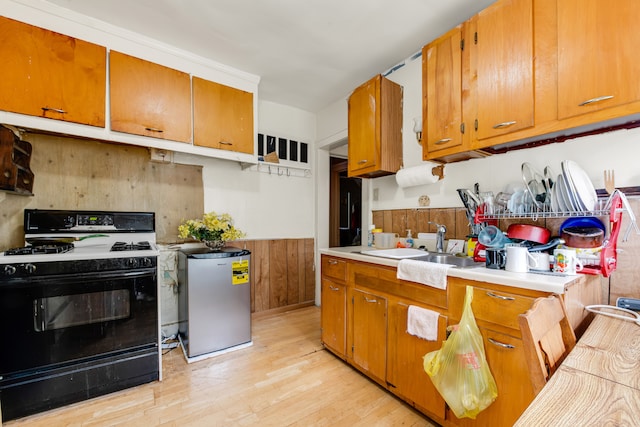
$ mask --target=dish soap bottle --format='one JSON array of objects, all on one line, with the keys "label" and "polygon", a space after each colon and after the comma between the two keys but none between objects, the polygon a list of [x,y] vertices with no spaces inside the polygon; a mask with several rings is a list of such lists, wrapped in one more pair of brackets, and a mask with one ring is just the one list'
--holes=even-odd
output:
[{"label": "dish soap bottle", "polygon": [[412,248],[414,244],[414,243],[410,229],[407,229],[407,236],[405,240],[405,247],[408,248]]}]

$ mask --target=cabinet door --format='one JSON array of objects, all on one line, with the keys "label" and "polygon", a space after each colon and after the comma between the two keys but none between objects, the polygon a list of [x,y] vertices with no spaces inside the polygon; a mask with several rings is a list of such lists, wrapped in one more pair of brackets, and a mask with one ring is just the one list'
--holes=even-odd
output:
[{"label": "cabinet door", "polygon": [[355,289],[353,300],[353,343],[352,356],[354,365],[381,384],[385,384],[386,372],[387,307],[386,299],[377,295]]},{"label": "cabinet door", "polygon": [[188,74],[111,50],[109,57],[110,63],[110,76],[111,130],[116,131],[182,142],[191,142],[191,89],[190,78]]},{"label": "cabinet door", "polygon": [[348,101],[348,168],[349,176],[356,175],[362,171],[377,169],[380,156],[381,145],[380,140],[381,125],[380,98],[380,75],[354,90]]},{"label": "cabinet door", "polygon": [[323,278],[321,289],[321,321],[322,341],[324,345],[337,355],[344,359],[346,356],[346,287],[327,279]]},{"label": "cabinet door", "polygon": [[462,68],[461,27],[459,26],[442,37],[423,48],[423,89],[424,95],[423,154],[424,161],[428,159],[430,154],[436,151],[462,145]]},{"label": "cabinet door", "polygon": [[498,388],[498,395],[495,401],[487,408],[478,414],[475,420],[466,419],[458,419],[449,411],[448,418],[453,420],[459,426],[479,427],[512,426],[521,414],[532,401],[534,396],[529,377],[529,373],[525,359],[522,341],[514,337],[483,328],[480,328],[483,339],[487,361]]},{"label": "cabinet door", "polygon": [[477,64],[477,139],[481,140],[534,126],[533,31],[533,9],[532,0],[501,0],[479,13],[477,17],[477,46],[472,52],[472,60]]},{"label": "cabinet door", "polygon": [[194,145],[252,154],[254,153],[253,120],[253,94],[251,93],[199,78],[193,76]]},{"label": "cabinet door", "polygon": [[445,418],[445,402],[424,370],[423,357],[428,353],[440,349],[446,337],[447,318],[443,316],[439,316],[438,329],[438,336],[436,341],[427,341],[407,333],[408,302],[389,301],[389,329],[387,367],[387,382],[393,391],[414,406],[421,410],[425,410],[442,418]]},{"label": "cabinet door", "polygon": [[640,32],[637,28],[640,17],[640,9],[637,0],[617,0],[613,3],[605,0],[558,0],[558,115],[561,119],[640,100],[640,86],[637,81],[640,74],[640,59],[638,59],[638,46],[640,46]]},{"label": "cabinet door", "polygon": [[0,53],[2,57],[2,79],[0,79],[0,109],[12,112],[55,119],[101,127],[105,127],[106,57],[106,48],[67,36],[0,16]]},{"label": "cabinet door", "polygon": [[403,91],[401,86],[379,75],[354,90],[348,101],[348,176],[377,177],[396,173],[402,164],[402,113]]}]

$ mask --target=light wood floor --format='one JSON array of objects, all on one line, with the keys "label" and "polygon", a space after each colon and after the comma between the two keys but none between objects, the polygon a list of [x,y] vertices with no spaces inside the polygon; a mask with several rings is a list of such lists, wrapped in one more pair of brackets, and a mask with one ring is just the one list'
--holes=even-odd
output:
[{"label": "light wood floor", "polygon": [[163,380],[17,420],[6,422],[5,426],[192,426],[401,426],[435,426],[417,412],[322,348],[320,341],[320,309],[312,306],[279,314],[257,317],[253,321],[253,346],[196,362],[187,364],[179,347],[163,356]]}]

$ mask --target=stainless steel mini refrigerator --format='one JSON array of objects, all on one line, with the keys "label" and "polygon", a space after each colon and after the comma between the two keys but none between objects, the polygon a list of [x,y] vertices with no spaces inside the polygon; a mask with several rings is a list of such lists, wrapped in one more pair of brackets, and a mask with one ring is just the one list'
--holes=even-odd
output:
[{"label": "stainless steel mini refrigerator", "polygon": [[251,312],[250,289],[250,251],[229,247],[214,251],[206,247],[190,249],[183,249],[178,254],[179,310],[179,336],[187,360],[208,356],[226,350],[231,350],[238,346],[251,345]]}]

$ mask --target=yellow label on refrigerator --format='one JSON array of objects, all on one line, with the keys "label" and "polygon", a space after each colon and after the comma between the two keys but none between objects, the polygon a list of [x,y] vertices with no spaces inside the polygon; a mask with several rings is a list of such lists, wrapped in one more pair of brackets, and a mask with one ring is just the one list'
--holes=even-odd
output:
[{"label": "yellow label on refrigerator", "polygon": [[232,261],[232,285],[244,284],[249,282],[249,260],[242,260],[240,261]]}]

